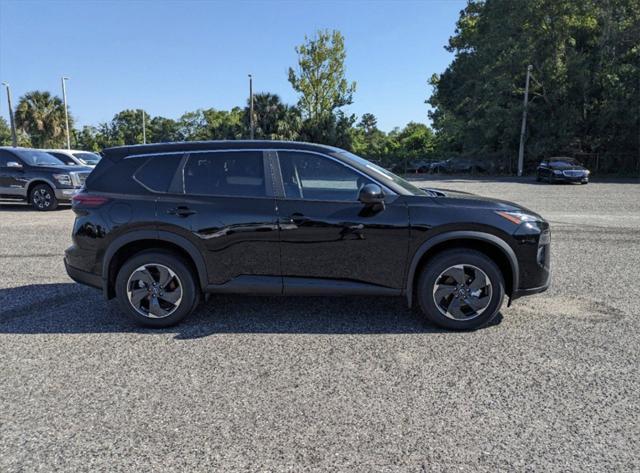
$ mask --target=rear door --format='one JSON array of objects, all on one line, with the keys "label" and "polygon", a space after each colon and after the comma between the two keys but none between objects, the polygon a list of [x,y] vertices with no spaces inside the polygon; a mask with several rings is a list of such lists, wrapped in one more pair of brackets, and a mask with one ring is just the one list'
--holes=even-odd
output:
[{"label": "rear door", "polygon": [[281,262],[285,293],[292,293],[306,284],[298,278],[362,283],[390,289],[400,290],[403,286],[409,240],[408,211],[404,199],[388,190],[384,208],[370,208],[358,201],[358,192],[362,186],[373,182],[369,177],[335,159],[325,155],[302,151],[278,151],[279,167],[282,179],[282,196],[278,198],[277,205],[280,224]]},{"label": "rear door", "polygon": [[217,150],[190,152],[184,157],[168,193],[161,195],[158,200],[158,218],[161,223],[161,229],[180,232],[187,231],[191,240],[201,249],[207,265],[210,285],[244,285],[247,289],[256,280],[255,276],[261,277],[260,282],[268,282],[253,292],[281,293],[282,288],[281,281],[278,230],[272,179],[265,174],[265,159],[262,150]]}]

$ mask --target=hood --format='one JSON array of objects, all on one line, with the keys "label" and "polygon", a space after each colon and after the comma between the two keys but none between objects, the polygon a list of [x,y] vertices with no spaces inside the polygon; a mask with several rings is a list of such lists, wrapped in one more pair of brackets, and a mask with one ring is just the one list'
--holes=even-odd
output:
[{"label": "hood", "polygon": [[436,198],[424,196],[415,196],[410,199],[412,203],[418,203],[422,201],[426,203],[440,202],[447,205],[453,205],[458,207],[477,208],[477,209],[511,211],[520,211],[543,218],[536,213],[518,204],[508,201],[481,196],[467,192],[442,189],[429,188],[424,190],[431,191]]},{"label": "hood", "polygon": [[40,171],[59,173],[82,172],[90,172],[94,169],[92,167],[77,165],[60,165],[58,166],[33,166],[32,169],[36,169]]}]

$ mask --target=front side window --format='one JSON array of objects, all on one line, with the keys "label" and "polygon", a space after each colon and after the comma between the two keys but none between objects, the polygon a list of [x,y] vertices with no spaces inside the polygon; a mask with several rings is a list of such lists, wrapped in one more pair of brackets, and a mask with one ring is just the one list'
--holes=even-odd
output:
[{"label": "front side window", "polygon": [[34,166],[60,166],[65,164],[57,158],[50,154],[46,152],[35,150],[29,150],[22,149],[14,151],[21,159],[29,165]]},{"label": "front side window", "polygon": [[328,158],[313,154],[301,152],[278,152],[286,198],[328,201],[357,201],[359,191],[363,186],[372,182],[361,174],[349,168],[342,164]]},{"label": "front side window", "polygon": [[193,195],[226,196],[261,197],[267,196],[265,182],[262,152],[256,151],[241,151],[237,152],[226,152],[194,153],[190,155],[184,169],[184,181],[185,193]]}]

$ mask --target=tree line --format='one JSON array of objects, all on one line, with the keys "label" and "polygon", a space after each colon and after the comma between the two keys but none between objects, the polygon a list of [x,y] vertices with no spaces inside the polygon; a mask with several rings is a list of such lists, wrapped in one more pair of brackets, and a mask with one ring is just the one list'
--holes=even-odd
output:
[{"label": "tree line", "polygon": [[[422,123],[411,123],[387,133],[378,128],[376,117],[368,112],[360,117],[344,112],[344,107],[353,103],[358,84],[346,78],[344,37],[337,31],[319,31],[296,48],[298,63],[288,70],[288,80],[298,96],[297,104],[284,104],[278,95],[267,92],[254,95],[255,138],[260,139],[298,140],[329,144],[347,149],[392,168],[420,160],[426,161],[458,156],[502,162],[502,169],[511,169],[517,159],[526,69],[533,65],[525,145],[527,162],[532,163],[542,158],[557,155],[614,157],[627,155],[636,165],[640,160],[640,6],[639,0],[469,0],[460,15],[446,49],[455,55],[447,70],[430,78],[431,96],[426,100],[433,129]],[[250,115],[249,101],[230,110],[199,109],[175,118],[151,116],[141,109],[122,110],[111,121],[72,130],[72,145],[87,150],[143,142],[142,114],[145,118],[147,142],[249,138]],[[47,92],[34,91],[21,96],[15,111],[21,145],[50,148],[64,145],[64,108],[61,100]],[[0,119],[0,144],[11,142],[6,122]]]}]

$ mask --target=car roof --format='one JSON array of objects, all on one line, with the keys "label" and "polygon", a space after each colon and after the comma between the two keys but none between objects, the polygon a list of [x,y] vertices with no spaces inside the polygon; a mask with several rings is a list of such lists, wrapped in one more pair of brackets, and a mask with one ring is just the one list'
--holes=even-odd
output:
[{"label": "car roof", "polygon": [[73,153],[77,153],[81,152],[86,153],[94,153],[90,151],[79,150],[73,149],[42,149],[42,151],[49,152],[69,153],[69,154]]},{"label": "car roof", "polygon": [[338,148],[329,146],[304,142],[263,140],[218,140],[214,141],[195,141],[123,146],[107,148],[103,150],[102,155],[113,161],[117,161],[131,155],[136,155],[162,153],[183,152],[201,150],[223,150],[227,149],[231,150],[244,149],[289,149],[322,152],[324,153],[342,151]]}]

